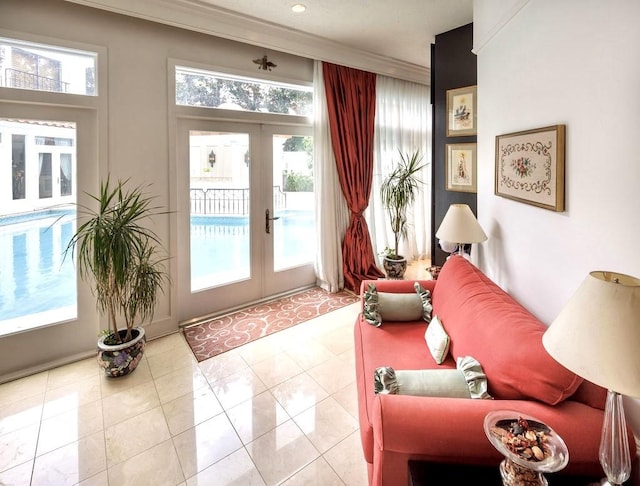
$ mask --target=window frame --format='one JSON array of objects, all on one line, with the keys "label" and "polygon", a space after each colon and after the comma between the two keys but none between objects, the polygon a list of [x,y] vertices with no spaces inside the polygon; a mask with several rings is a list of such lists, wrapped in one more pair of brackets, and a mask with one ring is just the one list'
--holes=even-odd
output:
[{"label": "window frame", "polygon": [[[99,52],[96,50],[79,49],[78,47],[71,47],[65,42],[42,42],[24,38],[31,36],[13,35],[15,36],[3,35],[4,31],[0,30],[0,45],[8,45],[26,51],[30,54],[29,49],[35,49],[46,52],[73,55],[92,57],[94,61],[93,65],[95,86],[93,88],[93,93],[79,93],[57,90],[36,89],[32,88],[5,86],[4,79],[0,79],[0,87],[4,88],[30,91],[34,92],[57,93],[75,96],[90,97],[95,97],[99,96],[99,84],[98,76]],[[63,61],[53,58],[49,59],[64,66]],[[60,85],[68,83],[62,79],[57,80]],[[39,56],[39,54],[33,54]]]},{"label": "window frame", "polygon": [[[170,106],[177,108],[189,108],[213,110],[234,113],[247,113],[257,115],[263,115],[271,117],[279,116],[286,117],[288,123],[301,123],[294,118],[303,118],[302,124],[309,123],[313,119],[314,99],[313,83],[299,80],[266,78],[227,68],[219,68],[212,66],[205,66],[194,63],[170,60],[169,67],[169,90]],[[271,112],[243,109],[232,109],[201,105],[191,105],[178,103],[177,96],[177,76],[179,70],[216,78],[223,80],[251,83],[307,92],[312,96],[310,105],[311,113],[307,114],[295,114]]]}]

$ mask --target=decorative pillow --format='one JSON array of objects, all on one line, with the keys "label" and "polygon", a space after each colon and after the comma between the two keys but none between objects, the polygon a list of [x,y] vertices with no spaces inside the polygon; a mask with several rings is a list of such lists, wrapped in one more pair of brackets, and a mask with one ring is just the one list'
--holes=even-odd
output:
[{"label": "decorative pillow", "polygon": [[464,357],[459,357],[456,361],[457,370],[463,373],[468,387],[471,398],[494,399],[488,392],[487,378],[479,362],[474,358],[470,356],[466,356]]},{"label": "decorative pillow", "polygon": [[437,364],[442,364],[449,352],[450,343],[450,339],[437,315],[431,319],[431,321],[427,327],[425,334],[425,338],[427,346],[430,352]]},{"label": "decorative pillow", "polygon": [[374,381],[375,394],[395,394],[419,396],[460,398],[470,398],[493,399],[487,392],[487,383],[486,378],[479,363],[472,356],[458,359],[457,369],[402,370],[395,371],[392,367],[380,367],[375,370]]},{"label": "decorative pillow", "polygon": [[382,322],[382,317],[379,312],[379,295],[376,288],[373,284],[369,284],[363,295],[363,316],[368,323],[376,327],[380,326]]},{"label": "decorative pillow", "polygon": [[420,297],[422,305],[422,318],[428,323],[431,321],[433,308],[431,300],[431,294],[429,290],[425,289],[421,286],[419,282],[414,282],[414,288],[416,292]]},{"label": "decorative pillow", "polygon": [[430,322],[432,309],[430,292],[422,287],[419,282],[415,282],[414,287],[416,293],[392,293],[378,292],[374,284],[369,284],[363,295],[364,304],[363,307],[363,316],[368,323],[377,327],[381,325],[383,320],[400,322],[407,321],[416,321],[421,319]]},{"label": "decorative pillow", "polygon": [[456,369],[401,370],[396,371],[391,367],[380,367],[375,370],[375,392],[382,394],[391,394],[421,396],[461,398],[472,398],[463,373]]}]

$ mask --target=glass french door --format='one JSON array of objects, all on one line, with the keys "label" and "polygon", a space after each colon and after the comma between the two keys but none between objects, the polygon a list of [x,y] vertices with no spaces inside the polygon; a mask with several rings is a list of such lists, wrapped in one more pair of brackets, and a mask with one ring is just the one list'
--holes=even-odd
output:
[{"label": "glass french door", "polygon": [[311,129],[306,127],[232,123],[185,119],[178,122],[178,287],[180,307],[179,320],[183,323],[313,284],[315,280],[313,265],[315,258],[315,219],[313,189]]},{"label": "glass french door", "polygon": [[[64,251],[76,227],[77,205],[91,205],[88,194],[95,191],[99,165],[95,147],[99,143],[97,115],[94,110],[35,104],[0,102],[0,209],[0,334],[7,344],[0,352],[7,363],[27,363],[19,351],[29,346],[44,361],[57,359],[63,347],[71,356],[94,347],[99,327],[99,320],[89,285],[77,278],[73,257],[64,258]],[[51,342],[64,344],[52,347]]]}]

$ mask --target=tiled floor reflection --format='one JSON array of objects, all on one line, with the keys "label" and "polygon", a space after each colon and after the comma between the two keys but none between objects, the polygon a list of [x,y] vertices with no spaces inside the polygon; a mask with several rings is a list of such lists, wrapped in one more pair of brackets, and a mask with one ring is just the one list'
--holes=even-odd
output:
[{"label": "tiled floor reflection", "polygon": [[0,385],[0,485],[76,485],[88,486],[167,485],[347,485],[367,485],[367,473],[359,438],[352,330],[360,304],[354,304],[197,364],[180,333],[149,342],[143,359],[133,375],[111,381],[102,375],[93,358]]}]

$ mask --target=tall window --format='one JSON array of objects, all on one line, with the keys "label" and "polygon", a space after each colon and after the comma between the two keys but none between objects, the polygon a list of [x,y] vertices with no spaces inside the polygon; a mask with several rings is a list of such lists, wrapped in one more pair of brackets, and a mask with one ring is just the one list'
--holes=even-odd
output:
[{"label": "tall window", "polygon": [[39,199],[52,198],[52,153],[39,153]]},{"label": "tall window", "polygon": [[11,150],[12,184],[12,192],[14,200],[18,200],[25,199],[25,180],[26,176],[25,155],[25,135],[17,134],[11,134],[12,145]]},{"label": "tall window", "polygon": [[73,158],[71,153],[60,153],[60,196],[68,196],[72,195],[73,189],[73,177],[72,173],[73,169],[73,165],[72,164]]},{"label": "tall window", "polygon": [[[393,238],[385,211],[380,198],[380,186],[385,176],[393,169],[399,158],[399,152],[410,154],[418,150],[421,155],[423,163],[428,163],[431,158],[430,136],[431,130],[431,115],[430,92],[428,86],[378,75],[376,85],[376,113],[374,151],[374,173],[369,207],[365,213],[375,251],[382,252],[384,248],[393,246]],[[402,239],[400,252],[410,260],[430,256],[430,235],[429,231],[431,214],[430,205],[431,196],[430,167],[423,169],[420,179],[425,183],[418,187],[417,199],[408,212],[408,236]]]}]

